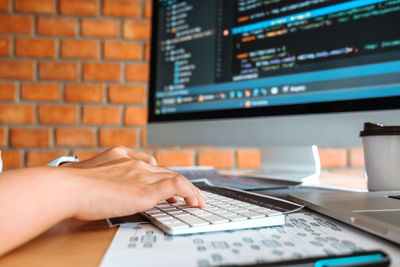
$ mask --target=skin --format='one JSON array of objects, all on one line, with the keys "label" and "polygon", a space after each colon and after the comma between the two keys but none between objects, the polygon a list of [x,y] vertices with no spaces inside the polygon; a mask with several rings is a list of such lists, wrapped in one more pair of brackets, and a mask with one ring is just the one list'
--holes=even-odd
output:
[{"label": "skin", "polygon": [[0,235],[3,239],[0,243],[0,256],[28,241],[64,219],[71,218],[88,221],[128,215],[147,210],[153,207],[161,201],[176,202],[178,197],[182,197],[188,205],[201,208],[205,206],[206,198],[204,194],[184,177],[167,169],[157,166],[154,158],[146,154],[121,147],[117,147],[106,151],[91,159],[82,162],[65,164],[61,167],[41,167],[8,171],[0,175],[0,212],[5,220],[0,220]]}]

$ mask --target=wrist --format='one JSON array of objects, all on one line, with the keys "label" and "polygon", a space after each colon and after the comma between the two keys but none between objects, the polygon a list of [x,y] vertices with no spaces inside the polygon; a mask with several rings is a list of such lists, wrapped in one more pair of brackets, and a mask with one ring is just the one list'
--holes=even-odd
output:
[{"label": "wrist", "polygon": [[53,199],[57,200],[57,204],[62,211],[62,219],[70,218],[74,216],[79,208],[81,202],[82,194],[86,190],[82,190],[82,180],[84,180],[81,176],[81,170],[79,172],[72,168],[51,168],[52,172],[48,174],[47,180],[48,181],[44,183],[49,183],[49,187],[54,195]]}]

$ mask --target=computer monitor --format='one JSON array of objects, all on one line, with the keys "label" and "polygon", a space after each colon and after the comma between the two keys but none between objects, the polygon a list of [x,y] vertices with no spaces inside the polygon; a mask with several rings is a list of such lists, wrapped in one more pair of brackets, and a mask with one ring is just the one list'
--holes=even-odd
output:
[{"label": "computer monitor", "polygon": [[148,143],[159,145],[172,145],[285,146],[336,146],[361,145],[359,133],[366,121],[387,124],[400,124],[400,27],[400,1],[395,0],[171,0],[153,0],[153,18],[149,106]]}]

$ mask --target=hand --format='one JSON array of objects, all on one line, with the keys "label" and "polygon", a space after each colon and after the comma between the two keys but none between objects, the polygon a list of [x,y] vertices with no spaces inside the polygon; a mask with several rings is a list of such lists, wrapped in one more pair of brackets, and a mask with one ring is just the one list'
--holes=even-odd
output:
[{"label": "hand", "polygon": [[123,146],[118,146],[109,149],[101,153],[90,159],[83,161],[75,163],[68,163],[62,164],[62,167],[85,168],[100,166],[107,163],[107,162],[114,161],[122,159],[130,159],[141,160],[151,165],[157,166],[158,165],[155,158],[143,152],[137,151],[127,148]]},{"label": "hand", "polygon": [[124,158],[119,160],[111,162],[99,167],[86,169],[82,181],[80,181],[80,200],[74,217],[83,220],[93,220],[128,215],[148,210],[153,207],[162,200],[166,200],[170,202],[177,202],[176,197],[182,197],[188,205],[203,208],[206,202],[206,196],[188,180],[179,174],[164,168],[151,165],[141,160],[129,159]]},{"label": "hand", "polygon": [[0,243],[0,256],[10,250],[31,239],[62,220],[73,217],[83,220],[93,220],[128,215],[147,210],[163,200],[175,202],[177,197],[182,197],[189,206],[205,207],[206,198],[199,189],[194,186],[182,176],[169,170],[149,164],[141,160],[124,157],[119,159],[100,164],[100,166],[87,168],[65,168],[43,167],[21,169],[8,171],[0,174],[0,214],[8,220],[0,220],[0,235],[2,239]]}]

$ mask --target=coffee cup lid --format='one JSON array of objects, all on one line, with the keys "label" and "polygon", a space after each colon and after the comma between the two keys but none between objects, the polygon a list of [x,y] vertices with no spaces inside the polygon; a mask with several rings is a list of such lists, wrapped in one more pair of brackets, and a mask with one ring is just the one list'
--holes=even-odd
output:
[{"label": "coffee cup lid", "polygon": [[388,135],[400,135],[400,126],[385,126],[380,124],[376,124],[368,122],[366,123],[364,123],[364,130],[360,132],[360,136],[369,136]]}]

